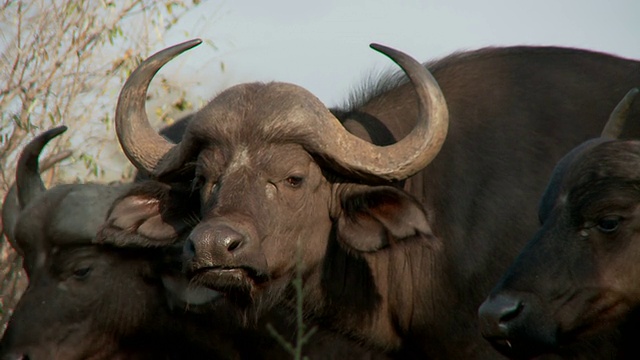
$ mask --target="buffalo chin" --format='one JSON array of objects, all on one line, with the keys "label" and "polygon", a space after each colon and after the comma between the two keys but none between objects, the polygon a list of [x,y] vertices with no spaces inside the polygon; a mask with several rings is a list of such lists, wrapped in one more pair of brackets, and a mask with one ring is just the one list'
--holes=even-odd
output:
[{"label": "buffalo chin", "polygon": [[490,338],[492,339],[487,339],[496,350],[505,356],[511,359],[532,359],[552,351],[553,345],[535,342],[521,341],[518,339],[496,338]]},{"label": "buffalo chin", "polygon": [[243,299],[249,302],[257,284],[266,281],[263,278],[250,269],[240,268],[204,268],[196,271],[191,274],[191,282],[198,285],[203,286],[221,293],[228,297],[237,298],[238,300]]}]

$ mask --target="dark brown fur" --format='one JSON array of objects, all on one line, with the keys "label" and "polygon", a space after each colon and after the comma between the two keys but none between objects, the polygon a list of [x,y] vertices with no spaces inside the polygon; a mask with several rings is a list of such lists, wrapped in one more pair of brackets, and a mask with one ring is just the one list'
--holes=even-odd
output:
[{"label": "dark brown fur", "polygon": [[[170,233],[164,242],[148,242],[140,232],[134,238],[141,246],[120,247],[115,245],[132,242],[121,237],[110,238],[112,244],[97,244],[93,242],[98,226],[102,224],[113,201],[120,195],[152,194],[177,206],[185,207],[190,198],[177,199],[173,188],[156,182],[113,186],[91,184],[61,185],[33,196],[27,205],[11,218],[17,220],[12,233],[24,254],[30,284],[13,313],[0,345],[0,359],[182,359],[282,359],[290,356],[266,329],[266,324],[272,324],[287,340],[292,341],[295,334],[285,315],[274,308],[259,323],[247,328],[242,328],[223,298],[213,299],[203,304],[187,304],[167,281],[187,282],[181,272],[180,237],[194,224],[188,223]],[[305,348],[304,354],[320,359],[381,359],[385,358],[340,337],[319,331]],[[172,212],[157,206],[159,202],[136,202],[138,213],[150,210],[162,211],[165,221],[171,223]],[[121,224],[130,221],[137,224],[136,230],[144,229],[137,214],[128,213]],[[25,163],[36,167],[32,173],[37,173],[37,152]],[[148,228],[156,234],[160,231],[153,226],[162,222],[157,221]],[[180,218],[193,216],[183,212]],[[154,222],[145,213],[144,220]]]},{"label": "dark brown fur", "polygon": [[[503,321],[501,337],[493,328],[493,321],[486,318],[485,333],[506,353],[516,357],[531,356],[546,350],[562,351],[566,348],[585,341],[610,336],[617,338],[616,347],[610,350],[610,358],[634,359],[638,357],[635,340],[638,321],[637,313],[640,308],[640,288],[637,281],[640,277],[637,261],[640,257],[640,248],[636,245],[640,226],[640,141],[594,140],[573,151],[557,166],[550,184],[541,203],[541,227],[492,293],[486,304],[502,298],[523,303],[522,307]],[[499,337],[510,340],[512,348],[504,348],[496,341]]]},{"label": "dark brown fur", "polygon": [[[368,183],[355,179],[328,160],[308,151],[307,142],[313,134],[296,126],[298,116],[315,117],[321,106],[309,93],[277,83],[239,85],[224,92],[194,115],[186,131],[180,154],[184,167],[161,171],[158,181],[193,183],[200,193],[201,222],[196,226],[185,249],[188,271],[195,281],[233,295],[238,304],[251,310],[269,303],[293,303],[291,284],[300,258],[305,286],[305,311],[310,319],[373,345],[406,356],[452,359],[499,357],[477,332],[476,308],[536,227],[535,216],[536,202],[556,161],[573,147],[598,134],[610,110],[628,89],[640,84],[640,62],[575,49],[518,47],[503,49],[497,48],[455,55],[429,65],[447,100],[450,116],[449,135],[438,157],[421,172],[405,181],[400,191],[397,184]],[[347,127],[366,139],[376,139],[371,118],[384,125],[391,138],[400,139],[414,126],[417,108],[413,87],[402,80],[382,81],[347,108],[335,110]],[[638,125],[629,134],[638,134]]]}]

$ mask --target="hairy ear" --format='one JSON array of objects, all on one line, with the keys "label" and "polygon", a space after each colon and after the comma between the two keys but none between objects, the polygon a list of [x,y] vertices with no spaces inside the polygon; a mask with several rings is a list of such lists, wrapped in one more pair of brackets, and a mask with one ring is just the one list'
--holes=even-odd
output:
[{"label": "hairy ear", "polygon": [[427,237],[433,236],[425,214],[421,205],[407,193],[392,187],[384,186],[369,187],[365,186],[354,186],[343,192],[340,199],[342,210],[337,225],[337,237],[340,242],[358,251],[367,252],[376,251],[391,245],[395,242],[408,238],[420,235]]},{"label": "hairy ear", "polygon": [[106,221],[98,232],[95,242],[100,243],[106,243],[123,247],[162,247],[172,245],[181,239],[184,234],[188,233],[199,220],[195,212],[199,207],[197,196],[190,191],[179,187],[155,181],[145,181],[134,187],[126,194],[115,200],[108,214]]}]

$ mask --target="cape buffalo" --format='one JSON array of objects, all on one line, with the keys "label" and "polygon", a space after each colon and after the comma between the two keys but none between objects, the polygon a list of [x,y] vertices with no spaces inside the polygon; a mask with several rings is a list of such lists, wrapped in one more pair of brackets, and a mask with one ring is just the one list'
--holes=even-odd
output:
[{"label": "cape buffalo", "polygon": [[[164,50],[147,59],[134,71],[122,89],[116,111],[116,128],[123,150],[132,163],[186,196],[198,194],[198,204],[174,210],[163,226],[162,209],[174,205],[151,194],[133,194],[107,222],[125,233],[137,233],[163,243],[176,235],[172,228],[181,228],[179,214],[196,214],[198,222],[184,245],[185,269],[192,282],[223,292],[246,315],[282,303],[294,306],[297,272],[303,279],[304,313],[311,320],[378,347],[407,356],[448,359],[493,358],[500,357],[477,331],[477,308],[523,245],[525,236],[535,230],[534,216],[537,199],[556,160],[572,147],[599,133],[603,121],[625,90],[640,83],[640,62],[588,51],[549,47],[492,48],[457,54],[423,66],[406,54],[380,45],[371,45],[400,65],[406,75],[387,76],[344,108],[329,111],[317,98],[299,86],[280,82],[239,84],[224,91],[193,115],[180,144],[167,143],[149,124],[145,109],[145,93],[154,74],[170,59],[201,42],[196,39]],[[145,207],[149,223],[140,218]]]},{"label": "cape buffalo", "polygon": [[[539,211],[540,228],[479,310],[482,334],[505,354],[515,357],[530,357],[549,350],[560,351],[567,345],[621,330],[619,358],[638,358],[640,352],[631,350],[637,347],[637,327],[640,322],[637,313],[640,308],[640,248],[637,243],[640,226],[640,140],[617,140],[622,127],[620,122],[626,119],[638,89],[632,89],[613,113],[601,137],[586,142],[569,152],[557,165],[541,200]],[[625,335],[632,338],[629,343],[625,343]],[[636,328],[629,335],[627,327]]]},{"label": "cape buffalo", "polygon": [[[256,329],[242,329],[213,290],[188,288],[180,271],[181,245],[150,248],[120,247],[92,243],[98,227],[104,220],[111,204],[120,195],[140,188],[160,194],[167,186],[163,184],[150,182],[125,185],[75,184],[58,186],[46,191],[38,174],[38,155],[47,142],[64,131],[64,126],[43,133],[26,146],[20,158],[17,170],[16,193],[19,199],[18,214],[5,220],[14,219],[12,237],[25,257],[24,264],[29,276],[29,285],[14,312],[6,332],[0,343],[0,359],[278,359],[286,358],[288,353],[264,327],[269,322],[289,341],[294,334],[284,315],[273,310]],[[305,348],[305,353],[316,359],[383,359],[382,355],[363,350],[357,345],[323,331],[311,338],[312,343]]]},{"label": "cape buffalo", "polygon": [[1,359],[42,359],[47,358],[66,359],[134,357],[145,358],[146,354],[165,355],[170,349],[163,344],[175,344],[167,338],[160,342],[139,331],[149,324],[160,329],[167,317],[156,322],[158,314],[146,309],[162,309],[163,300],[157,286],[146,280],[146,273],[151,273],[150,262],[134,261],[140,254],[118,252],[91,244],[91,240],[105,216],[110,204],[127,187],[92,184],[78,185],[60,185],[46,191],[38,173],[38,155],[48,141],[66,129],[61,127],[46,132],[33,140],[23,151],[17,168],[16,183],[19,206],[13,229],[14,241],[24,256],[24,266],[29,277],[29,285],[15,309],[6,332],[0,343]]},{"label": "cape buffalo", "polygon": [[[0,316],[0,338],[5,329],[11,313],[27,285],[28,281],[22,265],[22,257],[19,253],[19,247],[15,244],[13,232],[13,228],[18,217],[20,208],[17,197],[15,184],[13,184],[6,193],[1,205],[0,228],[0,250],[5,255],[0,273],[0,277],[2,277],[2,316]],[[46,158],[42,162],[41,171],[44,172],[59,162],[71,156],[72,152],[67,150],[63,150]]]}]

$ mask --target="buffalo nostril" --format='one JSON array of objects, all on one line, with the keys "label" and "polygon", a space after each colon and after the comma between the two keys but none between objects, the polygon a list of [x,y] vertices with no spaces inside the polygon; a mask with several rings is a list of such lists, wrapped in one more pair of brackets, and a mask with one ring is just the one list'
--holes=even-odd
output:
[{"label": "buffalo nostril", "polygon": [[216,241],[224,248],[229,252],[233,252],[241,247],[244,241],[244,236],[230,227],[224,226],[216,231]]},{"label": "buffalo nostril", "polygon": [[523,312],[524,304],[521,300],[507,295],[499,295],[487,300],[480,306],[478,313],[481,320],[481,331],[485,337],[500,337],[505,336],[510,332],[511,322],[519,316]]},{"label": "buffalo nostril", "polygon": [[192,259],[195,255],[195,247],[194,243],[191,238],[188,238],[185,242],[183,246],[183,254],[186,259]]},{"label": "buffalo nostril", "polygon": [[523,303],[519,301],[514,302],[504,305],[506,306],[502,309],[502,313],[498,320],[501,322],[508,322],[512,320],[518,316],[522,311],[524,307]]},{"label": "buffalo nostril", "polygon": [[235,250],[241,245],[242,241],[241,239],[229,239],[228,238],[226,248],[227,246],[227,250],[231,252]]}]

